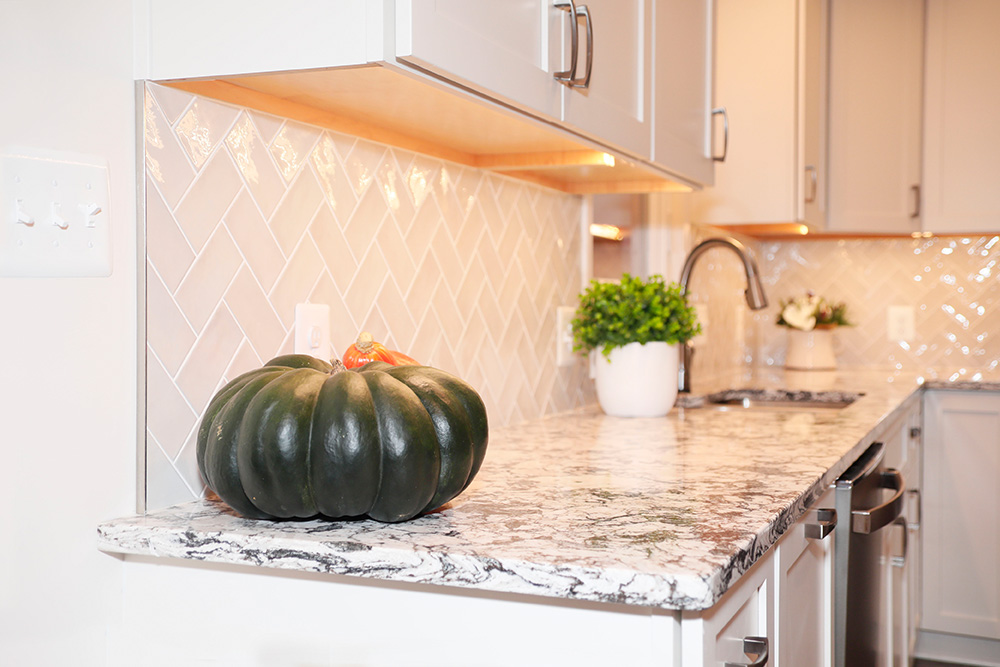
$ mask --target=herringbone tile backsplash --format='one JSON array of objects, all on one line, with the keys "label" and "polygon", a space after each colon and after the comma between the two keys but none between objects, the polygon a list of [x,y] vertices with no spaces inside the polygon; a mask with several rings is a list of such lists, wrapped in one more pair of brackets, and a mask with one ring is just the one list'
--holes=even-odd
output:
[{"label": "herringbone tile backsplash", "polygon": [[[565,369],[554,366],[555,306],[575,305],[581,278],[581,220],[581,199],[513,180],[150,84],[145,95],[146,249],[146,507],[152,509],[201,496],[204,490],[195,462],[195,435],[200,416],[214,392],[231,377],[293,349],[294,308],[297,303],[329,304],[334,355],[338,357],[362,330],[428,364],[449,370],[472,384],[484,398],[492,425],[508,424],[592,402],[595,398],[585,361]],[[840,367],[866,366],[974,376],[977,369],[995,371],[1000,363],[1000,236],[912,239],[791,241],[752,243],[771,305],[759,313],[749,313],[743,299],[744,278],[737,258],[727,251],[713,251],[701,264],[691,285],[693,300],[705,304],[710,320],[695,357],[695,373],[706,374],[735,365],[783,365],[786,333],[774,324],[780,301],[807,290],[847,303],[854,326],[836,332]],[[915,307],[917,334],[911,342],[888,340],[886,310],[891,304]],[[677,243],[693,242],[715,231],[698,229],[694,234],[676,232]]]},{"label": "herringbone tile backsplash", "polygon": [[452,372],[475,386],[484,399],[492,425],[501,425],[575,407],[594,399],[585,362],[559,369],[554,362],[556,305],[574,305],[581,286],[581,200],[513,180],[150,84],[145,95],[147,371],[146,422],[146,506],[152,509],[201,496],[204,490],[195,461],[195,437],[200,416],[215,391],[231,378],[293,348],[294,307],[301,302],[330,304],[333,353],[339,357],[361,330],[427,364]]},{"label": "herringbone tile backsplash", "polygon": [[[759,243],[756,250],[770,302],[770,308],[750,316],[750,342],[758,365],[783,365],[786,345],[785,331],[774,324],[781,301],[808,290],[848,305],[848,317],[854,326],[838,328],[835,336],[838,364],[843,367],[863,366],[912,371],[931,377],[942,375],[973,378],[978,371],[997,371],[1000,361],[1000,237],[993,235],[957,237],[818,240]],[[899,341],[888,339],[887,308],[894,305],[914,307],[915,333],[913,340]]]}]

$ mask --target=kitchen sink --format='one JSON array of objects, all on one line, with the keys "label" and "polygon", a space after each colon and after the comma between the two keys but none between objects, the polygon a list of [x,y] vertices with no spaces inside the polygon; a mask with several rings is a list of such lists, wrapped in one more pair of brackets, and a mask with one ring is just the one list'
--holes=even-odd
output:
[{"label": "kitchen sink", "polygon": [[835,391],[804,391],[761,389],[732,389],[706,395],[702,407],[717,410],[742,410],[746,409],[769,410],[798,410],[802,409],[815,410],[833,410],[842,409],[850,405],[864,394],[858,393]]}]

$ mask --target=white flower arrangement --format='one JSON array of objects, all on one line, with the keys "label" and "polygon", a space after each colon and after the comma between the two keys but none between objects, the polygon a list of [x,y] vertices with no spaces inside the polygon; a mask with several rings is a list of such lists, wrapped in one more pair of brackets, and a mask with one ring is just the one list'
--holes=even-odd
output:
[{"label": "white flower arrangement", "polygon": [[811,331],[817,328],[832,328],[838,326],[851,326],[846,317],[846,304],[842,303],[833,304],[822,297],[815,295],[811,291],[786,301],[781,301],[781,310],[777,320],[778,325],[805,331]]}]

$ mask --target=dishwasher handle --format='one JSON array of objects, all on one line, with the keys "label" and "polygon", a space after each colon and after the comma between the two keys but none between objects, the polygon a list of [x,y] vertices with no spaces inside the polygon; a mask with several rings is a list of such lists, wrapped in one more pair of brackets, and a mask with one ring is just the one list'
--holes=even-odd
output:
[{"label": "dishwasher handle", "polygon": [[877,531],[895,521],[902,513],[906,485],[902,473],[894,469],[888,469],[880,473],[879,488],[893,489],[897,492],[886,502],[873,508],[865,510],[852,510],[852,533],[869,534]]}]

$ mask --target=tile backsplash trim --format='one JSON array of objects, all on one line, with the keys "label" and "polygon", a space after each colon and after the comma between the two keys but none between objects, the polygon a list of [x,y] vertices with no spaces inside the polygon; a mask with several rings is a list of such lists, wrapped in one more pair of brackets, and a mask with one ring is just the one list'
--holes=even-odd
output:
[{"label": "tile backsplash trim", "polygon": [[152,509],[198,497],[205,492],[195,462],[195,436],[200,416],[214,392],[229,379],[293,348],[294,305],[305,302],[330,304],[333,354],[339,356],[362,330],[426,363],[459,375],[481,392],[493,425],[504,425],[578,406],[594,400],[585,362],[566,369],[554,366],[555,306],[574,303],[581,284],[581,203],[580,198],[156,85],[146,86],[144,117],[146,192],[146,508]]}]

